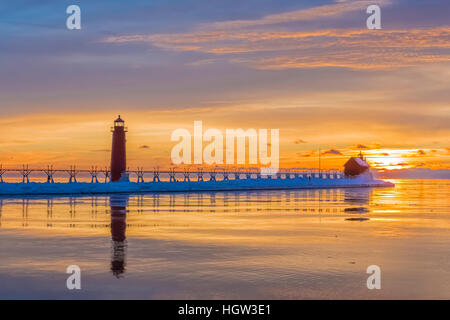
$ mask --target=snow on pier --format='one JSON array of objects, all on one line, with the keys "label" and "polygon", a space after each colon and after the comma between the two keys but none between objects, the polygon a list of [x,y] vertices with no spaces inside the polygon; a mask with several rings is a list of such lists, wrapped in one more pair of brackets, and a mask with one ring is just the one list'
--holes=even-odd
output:
[{"label": "snow on pier", "polygon": [[[0,168],[0,195],[26,195],[49,194],[90,194],[123,193],[168,192],[215,191],[254,190],[301,189],[325,188],[360,187],[388,187],[394,185],[380,180],[374,180],[370,174],[351,178],[345,177],[342,172],[335,170],[285,170],[271,176],[264,176],[258,170],[248,171],[205,171],[201,170],[195,171],[178,171],[174,169],[167,171],[154,170],[150,171],[145,171],[141,168],[135,171],[127,171],[126,180],[119,182],[109,182],[109,169],[100,171],[95,168],[88,170],[77,170],[73,167],[67,170],[55,170],[49,167],[45,170],[33,170],[26,167],[19,169],[4,169]],[[22,175],[22,183],[9,183],[4,181],[3,176],[9,172]],[[45,173],[46,177],[45,182],[30,182],[30,174],[34,172]],[[69,182],[54,182],[54,175],[58,173],[67,173]],[[91,182],[77,182],[77,174],[88,173],[91,177]],[[98,180],[100,172],[103,174],[103,184]],[[132,174],[134,181],[127,179]]]}]

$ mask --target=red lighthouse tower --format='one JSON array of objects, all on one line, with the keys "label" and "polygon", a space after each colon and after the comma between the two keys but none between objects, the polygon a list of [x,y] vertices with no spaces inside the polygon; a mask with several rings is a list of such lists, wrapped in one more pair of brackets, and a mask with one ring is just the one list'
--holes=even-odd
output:
[{"label": "red lighthouse tower", "polygon": [[113,134],[112,141],[111,166],[111,182],[116,182],[124,179],[126,170],[126,139],[125,134],[127,130],[124,125],[124,122],[120,116],[114,121],[114,126],[111,130]]}]

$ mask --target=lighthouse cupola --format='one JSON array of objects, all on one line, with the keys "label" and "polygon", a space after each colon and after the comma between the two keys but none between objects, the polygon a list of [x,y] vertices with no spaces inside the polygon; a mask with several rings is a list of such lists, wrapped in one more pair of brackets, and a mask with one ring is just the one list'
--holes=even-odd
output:
[{"label": "lighthouse cupola", "polygon": [[114,128],[119,127],[124,127],[124,121],[120,116],[120,114],[117,119],[114,122]]},{"label": "lighthouse cupola", "polygon": [[111,130],[113,134],[112,140],[111,161],[111,182],[124,181],[128,180],[128,176],[126,173],[126,138],[125,133],[127,132],[124,120],[119,116],[114,122],[114,126]]}]

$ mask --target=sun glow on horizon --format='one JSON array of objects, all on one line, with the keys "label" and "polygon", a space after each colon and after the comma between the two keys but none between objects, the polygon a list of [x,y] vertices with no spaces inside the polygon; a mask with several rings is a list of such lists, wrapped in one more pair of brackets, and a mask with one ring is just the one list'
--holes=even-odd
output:
[{"label": "sun glow on horizon", "polygon": [[414,168],[423,167],[425,163],[425,159],[431,158],[434,156],[428,156],[427,153],[437,153],[439,150],[432,150],[435,152],[431,152],[430,150],[425,151],[422,149],[375,149],[365,151],[366,157],[373,168],[379,171],[384,171],[404,169],[409,169]]},{"label": "sun glow on horizon", "polygon": [[[0,163],[5,167],[21,167],[24,163],[34,167],[45,167],[52,164],[61,168],[76,164],[78,168],[102,167],[109,166],[111,137],[109,129],[116,112],[95,112],[93,113],[74,113],[69,117],[65,114],[34,114],[0,119],[0,131],[3,137],[0,141],[1,148]],[[309,168],[342,169],[344,164],[350,157],[359,155],[360,149],[372,168],[378,171],[421,168],[436,169],[450,169],[450,151],[443,145],[432,147],[433,143],[427,140],[417,142],[421,149],[407,145],[390,148],[389,142],[403,139],[384,134],[376,142],[370,143],[369,137],[364,136],[357,140],[352,136],[335,134],[331,137],[315,130],[308,134],[304,133],[305,127],[298,129],[298,123],[293,124],[286,122],[280,132],[282,138],[280,142],[280,168]],[[130,168],[141,166],[148,168],[170,166],[170,150],[176,144],[169,141],[172,130],[182,127],[190,129],[194,120],[198,117],[197,113],[186,112],[183,121],[175,114],[162,111],[150,111],[134,110],[126,113],[126,119],[129,130],[127,137],[127,146],[128,160]],[[208,119],[205,129],[216,128],[223,130],[227,128],[249,128],[242,122],[220,122]],[[264,119],[252,124],[253,127],[262,127],[271,128],[280,123],[276,121],[268,122]],[[337,132],[345,131],[345,126],[333,128]],[[222,111],[212,112],[216,117],[223,115]]]}]

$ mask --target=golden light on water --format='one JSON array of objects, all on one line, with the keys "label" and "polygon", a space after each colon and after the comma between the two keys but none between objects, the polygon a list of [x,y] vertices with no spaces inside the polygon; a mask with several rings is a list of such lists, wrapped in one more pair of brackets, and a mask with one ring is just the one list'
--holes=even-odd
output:
[{"label": "golden light on water", "polygon": [[[386,282],[390,289],[380,291],[380,298],[414,298],[425,297],[448,298],[448,274],[443,266],[447,258],[449,219],[448,200],[449,180],[393,180],[397,187],[382,189],[358,188],[318,190],[129,195],[65,197],[0,198],[0,252],[8,252],[1,257],[0,274],[13,275],[21,274],[32,275],[42,283],[50,283],[52,293],[60,287],[59,295],[68,294],[57,278],[48,277],[48,272],[65,273],[66,267],[74,262],[98,282],[98,295],[110,294],[112,287],[115,298],[126,296],[156,298],[187,296],[200,299],[214,296],[235,297],[237,288],[252,288],[244,297],[250,297],[256,290],[259,298],[373,298],[373,293],[368,291],[361,281],[367,266],[375,263],[382,266],[389,278]],[[412,288],[404,285],[415,275],[420,281],[419,285]],[[322,279],[327,282],[328,290],[317,284]],[[123,208],[112,208],[111,203],[123,203]],[[164,288],[164,290],[148,291],[150,287]],[[39,294],[49,288],[41,285]]]}]

